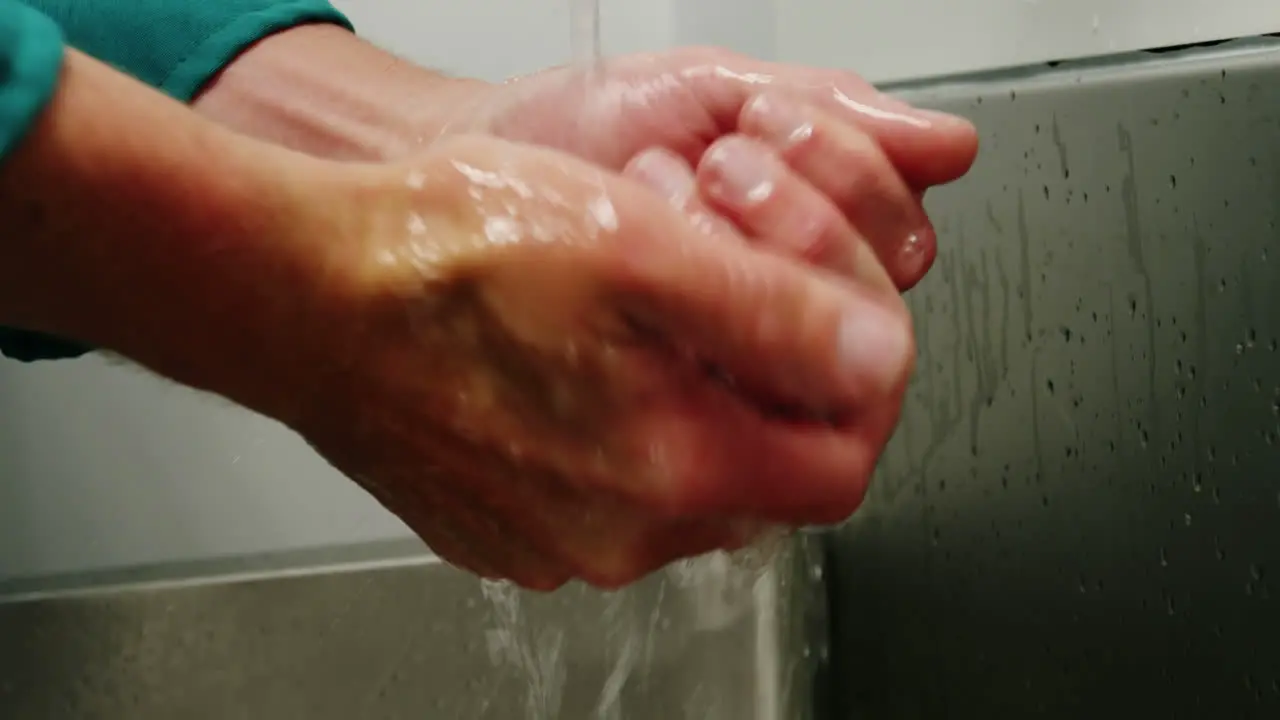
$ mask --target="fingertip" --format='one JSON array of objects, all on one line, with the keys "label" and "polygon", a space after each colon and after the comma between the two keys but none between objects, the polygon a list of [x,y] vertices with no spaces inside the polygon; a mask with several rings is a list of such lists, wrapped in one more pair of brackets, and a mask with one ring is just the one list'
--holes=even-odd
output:
[{"label": "fingertip", "polygon": [[969,120],[960,116],[935,110],[916,110],[927,123],[927,129],[932,137],[930,142],[922,144],[917,161],[919,166],[916,170],[916,183],[922,187],[941,185],[955,181],[968,173],[976,160],[979,147],[979,137],[976,126]]},{"label": "fingertip", "polygon": [[718,139],[708,147],[696,169],[696,180],[709,199],[734,209],[740,210],[757,206],[766,201],[775,193],[778,181],[784,167],[781,161],[767,148],[754,139],[738,134],[729,134]]},{"label": "fingertip", "polygon": [[929,128],[958,138],[965,137],[976,137],[976,126],[969,120],[961,116],[948,112],[924,108],[917,108],[913,111],[922,119],[928,123]]},{"label": "fingertip", "polygon": [[839,321],[836,342],[837,370],[852,397],[862,397],[871,402],[893,395],[904,384],[914,365],[915,342],[909,323],[904,323],[898,313],[870,300],[847,306]]},{"label": "fingertip", "polygon": [[883,93],[873,101],[860,102],[847,96],[838,98],[841,105],[851,110],[869,127],[875,127],[886,152],[905,177],[916,187],[922,188],[949,183],[965,175],[975,160],[978,147],[978,133],[972,121],[953,113],[916,107],[905,101]]},{"label": "fingertip", "polygon": [[972,167],[977,158],[980,147],[980,137],[976,127],[968,121],[960,118],[955,118],[962,122],[963,126],[957,126],[951,130],[952,140],[955,144],[956,162],[956,170],[955,174],[957,178],[968,172]]},{"label": "fingertip", "polygon": [[640,182],[661,195],[675,206],[683,207],[695,193],[696,182],[692,168],[679,156],[663,148],[650,148],[640,152],[629,161],[624,169],[624,175]]},{"label": "fingertip", "polygon": [[670,206],[681,212],[702,235],[735,235],[733,227],[709,209],[701,199],[698,185],[700,181],[693,167],[680,155],[662,147],[653,147],[640,152],[624,167],[623,175],[638,181],[665,199]]},{"label": "fingertip", "polygon": [[801,99],[776,88],[767,88],[745,104],[738,120],[738,127],[741,132],[764,141],[780,153],[785,154],[811,142],[817,129],[814,116],[816,111]]},{"label": "fingertip", "polygon": [[853,276],[860,270],[853,262],[854,250],[862,242],[834,202],[783,160],[775,150],[753,137],[731,133],[717,140],[704,156],[697,169],[697,181],[704,200],[720,215],[730,220],[759,247],[826,268],[845,276]]},{"label": "fingertip", "polygon": [[900,292],[905,292],[916,286],[927,274],[936,260],[938,249],[937,232],[929,225],[905,239],[899,251],[897,261],[888,263],[889,271],[893,276],[893,281]]}]

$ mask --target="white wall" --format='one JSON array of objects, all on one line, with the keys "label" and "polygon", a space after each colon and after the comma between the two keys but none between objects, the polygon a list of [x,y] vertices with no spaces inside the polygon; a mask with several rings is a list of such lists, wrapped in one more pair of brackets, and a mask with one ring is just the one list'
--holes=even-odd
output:
[{"label": "white wall", "polygon": [[[405,528],[315,457],[295,436],[273,423],[97,358],[27,367],[0,361],[0,580],[144,564],[354,543],[408,536]],[[613,53],[691,43],[723,44],[760,56],[855,68],[879,79],[938,74],[1280,29],[1280,2],[1237,0],[690,0],[602,0],[605,48]],[[495,79],[566,61],[569,51],[567,0],[337,0],[368,36],[420,62],[453,72]]]},{"label": "white wall", "polygon": [[1059,60],[1280,31],[1280,3],[1275,0],[778,0],[778,14],[776,46],[780,59],[855,69],[876,81],[954,74],[1052,60]]}]

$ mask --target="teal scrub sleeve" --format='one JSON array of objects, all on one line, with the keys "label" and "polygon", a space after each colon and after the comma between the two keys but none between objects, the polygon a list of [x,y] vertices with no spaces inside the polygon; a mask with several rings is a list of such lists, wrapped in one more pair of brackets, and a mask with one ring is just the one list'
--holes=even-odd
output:
[{"label": "teal scrub sleeve", "polygon": [[68,45],[109,64],[183,102],[191,102],[205,84],[252,44],[276,32],[307,23],[332,23],[351,29],[350,21],[326,0],[21,0],[52,18],[62,29]]},{"label": "teal scrub sleeve", "polygon": [[7,157],[22,140],[41,112],[53,97],[59,79],[63,55],[63,37],[57,25],[44,15],[15,0],[0,0],[0,161]]},{"label": "teal scrub sleeve", "polygon": [[[254,43],[278,31],[308,23],[329,23],[352,29],[350,21],[326,0],[20,0],[0,0],[0,157],[20,140],[27,127],[52,94],[59,73],[63,42],[185,102],[190,102],[210,79]],[[75,358],[93,349],[43,334],[0,327],[0,354],[23,361]]]}]

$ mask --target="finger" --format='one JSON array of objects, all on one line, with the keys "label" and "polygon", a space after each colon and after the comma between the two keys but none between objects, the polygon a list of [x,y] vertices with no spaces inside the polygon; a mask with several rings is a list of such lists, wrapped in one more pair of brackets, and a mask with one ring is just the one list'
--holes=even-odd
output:
[{"label": "finger", "polygon": [[623,174],[641,182],[666,199],[675,208],[685,214],[698,229],[709,234],[727,236],[732,235],[732,226],[704,203],[697,190],[695,172],[681,156],[664,148],[650,148],[636,155],[626,166]]},{"label": "finger", "polygon": [[789,168],[773,150],[755,140],[736,134],[723,137],[709,148],[698,167],[699,187],[708,204],[718,213],[734,221],[739,229],[758,240],[761,246],[829,269],[845,277],[851,277],[877,288],[892,289],[893,285],[869,247],[862,240],[831,201]]},{"label": "finger", "polygon": [[805,96],[819,106],[847,119],[874,137],[897,168],[914,188],[922,190],[929,187],[949,183],[965,175],[972,166],[978,152],[978,137],[976,129],[970,121],[952,114],[917,108],[872,88],[861,92],[845,89],[851,82],[835,79],[824,86],[802,89]]},{"label": "finger", "polygon": [[623,311],[677,343],[679,349],[723,369],[752,390],[821,414],[844,414],[867,404],[874,404],[895,391],[911,371],[915,350],[908,317],[900,297],[841,282],[833,275],[811,269],[791,259],[757,250],[749,246],[690,233],[650,252],[629,253],[625,270],[615,281]]},{"label": "finger", "polygon": [[844,426],[835,427],[814,423],[788,423],[762,415],[730,394],[709,389],[694,401],[700,412],[655,413],[649,427],[639,433],[662,458],[649,483],[654,510],[674,516],[744,516],[787,526],[826,525],[843,521],[862,504],[876,463],[898,419],[901,395],[879,402]]},{"label": "finger", "polygon": [[714,121],[722,127],[733,127],[746,103],[766,85],[800,93],[811,102],[848,120],[873,136],[912,187],[920,190],[953,181],[966,173],[976,157],[978,138],[973,123],[954,115],[918,109],[879,91],[855,74],[849,72],[764,62],[722,51],[711,53],[693,50],[685,61],[690,70],[683,74],[692,81],[692,89]]},{"label": "finger", "polygon": [[831,201],[869,242],[899,288],[905,290],[913,286],[924,276],[936,255],[936,235],[917,194],[908,186],[875,139],[860,129],[793,96],[775,91],[760,94],[744,108],[739,124],[743,131],[765,142],[785,158],[788,164]]},{"label": "finger", "polygon": [[703,157],[696,174],[681,157],[665,149],[651,149],[640,154],[628,164],[625,174],[639,180],[669,199],[673,205],[687,214],[697,227],[712,234],[731,235],[733,220],[741,231],[764,246],[828,268],[847,277],[853,277],[877,286],[893,287],[874,256],[827,200],[793,173],[768,150],[736,134],[714,144]]}]

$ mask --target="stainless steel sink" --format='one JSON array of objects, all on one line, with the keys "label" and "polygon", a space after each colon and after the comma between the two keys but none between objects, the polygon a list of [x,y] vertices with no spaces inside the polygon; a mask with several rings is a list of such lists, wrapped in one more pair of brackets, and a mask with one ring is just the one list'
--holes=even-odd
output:
[{"label": "stainless steel sink", "polygon": [[1280,621],[1274,572],[1280,565],[1280,70],[1280,38],[1258,38],[1214,47],[1127,56],[916,84],[910,99],[972,117],[982,133],[983,151],[969,178],[928,195],[941,238],[937,267],[911,295],[921,356],[903,419],[862,511],[830,541],[838,718],[1280,718]]},{"label": "stainless steel sink", "polygon": [[[107,588],[16,594],[0,607],[0,718],[117,720],[245,718],[317,720],[366,718],[469,719],[804,720],[815,717],[827,635],[820,549],[813,537],[798,537],[739,556],[713,555],[669,568],[630,590],[609,594],[573,586],[551,595],[533,595],[478,581],[419,553],[377,562],[330,563],[305,571],[200,572],[183,582],[149,583],[144,576],[106,579]],[[368,557],[396,555],[385,548],[369,548]],[[148,573],[171,579],[172,568]],[[277,565],[298,567],[297,557]]]}]

